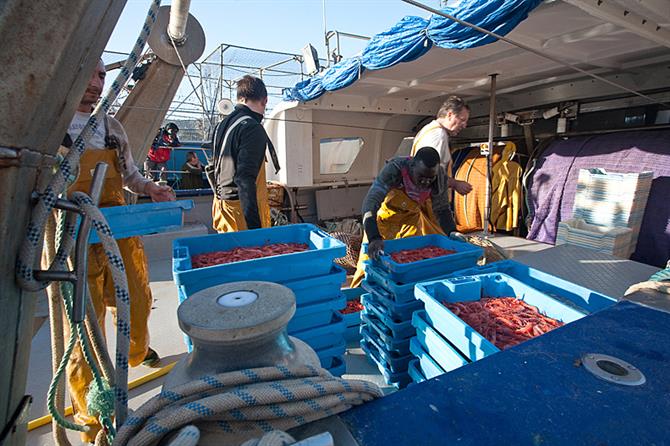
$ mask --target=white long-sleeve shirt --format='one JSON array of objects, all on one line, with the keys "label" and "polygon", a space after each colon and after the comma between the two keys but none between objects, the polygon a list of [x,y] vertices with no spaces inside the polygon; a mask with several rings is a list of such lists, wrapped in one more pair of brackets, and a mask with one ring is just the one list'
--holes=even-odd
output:
[{"label": "white long-sleeve shirt", "polygon": [[439,153],[441,164],[446,167],[451,161],[451,155],[449,147],[449,136],[446,130],[435,119],[422,128],[418,133],[414,139],[411,154],[414,155],[420,148],[427,147],[433,147]]},{"label": "white long-sleeve shirt", "polygon": [[[151,180],[143,177],[140,173],[134,161],[128,142],[128,137],[120,122],[114,118],[108,116],[107,119],[101,120],[96,131],[86,144],[87,148],[94,149],[109,149],[113,148],[117,151],[123,184],[125,188],[134,193],[141,194],[145,194],[145,187]],[[88,121],[90,114],[77,111],[68,129],[68,133],[73,141],[78,137]],[[106,129],[106,124],[109,125],[108,133],[110,138],[116,147],[106,147],[105,141]]]}]

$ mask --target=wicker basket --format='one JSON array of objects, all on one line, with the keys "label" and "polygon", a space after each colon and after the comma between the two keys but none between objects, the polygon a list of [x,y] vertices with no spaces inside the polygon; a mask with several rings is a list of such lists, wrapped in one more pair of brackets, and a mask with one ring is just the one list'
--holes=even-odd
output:
[{"label": "wicker basket", "polygon": [[273,208],[282,208],[283,204],[285,191],[283,186],[277,184],[271,183],[267,183],[268,192],[268,196],[269,206]]}]

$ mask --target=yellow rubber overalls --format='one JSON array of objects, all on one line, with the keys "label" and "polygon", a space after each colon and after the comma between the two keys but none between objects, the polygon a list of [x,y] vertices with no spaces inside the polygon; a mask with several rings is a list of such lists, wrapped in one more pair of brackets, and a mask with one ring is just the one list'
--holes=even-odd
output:
[{"label": "yellow rubber overalls", "polygon": [[[131,366],[138,366],[146,356],[149,344],[148,319],[152,305],[152,295],[149,287],[148,266],[142,242],[139,237],[128,237],[117,241],[125,266],[130,296],[130,337],[129,362]],[[81,155],[78,180],[68,189],[68,194],[77,191],[89,193],[92,180],[92,172],[98,162],[106,162],[108,167],[99,206],[106,207],[125,205],[122,182],[117,151],[113,149],[88,149]],[[101,243],[89,245],[88,256],[88,286],[98,322],[104,334],[106,308],[110,306],[115,320],[115,294],[112,275]],[[87,413],[86,394],[92,379],[92,373],[85,360],[79,343],[73,352],[67,367],[67,376],[74,412],[74,418],[77,423],[89,425],[91,430],[81,435],[84,442],[93,442],[100,426],[96,418]]]},{"label": "yellow rubber overalls", "polygon": [[[241,207],[240,200],[220,200],[214,196],[212,207],[213,228],[219,233],[240,231],[248,229],[246,221]],[[265,169],[265,162],[263,162],[256,180],[257,198],[258,209],[262,228],[267,228],[271,226],[270,210],[269,203]]]},{"label": "yellow rubber overalls", "polygon": [[[387,195],[378,212],[376,218],[379,231],[383,240],[397,239],[420,235],[438,234],[445,235],[432,209],[432,200],[428,199],[421,204],[413,200],[401,189],[392,189]],[[350,287],[359,287],[364,277],[364,262],[369,258],[362,248],[357,265],[357,269],[352,280]],[[363,243],[367,243],[367,236],[364,235]]]}]

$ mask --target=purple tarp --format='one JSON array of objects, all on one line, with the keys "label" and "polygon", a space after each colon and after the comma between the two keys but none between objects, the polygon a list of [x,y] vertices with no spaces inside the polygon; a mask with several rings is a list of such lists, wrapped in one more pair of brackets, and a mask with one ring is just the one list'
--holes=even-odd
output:
[{"label": "purple tarp", "polygon": [[632,132],[558,140],[552,143],[538,159],[536,168],[528,185],[528,203],[532,217],[528,239],[554,244],[559,221],[571,218],[579,170],[587,168],[603,168],[609,171],[630,173],[650,170],[654,172],[654,179],[643,220],[636,250],[630,259],[663,268],[670,257],[670,131],[654,131]]}]

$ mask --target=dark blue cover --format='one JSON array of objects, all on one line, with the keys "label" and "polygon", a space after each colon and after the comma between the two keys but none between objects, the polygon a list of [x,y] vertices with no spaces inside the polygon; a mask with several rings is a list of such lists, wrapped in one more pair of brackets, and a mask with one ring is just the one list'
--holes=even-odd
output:
[{"label": "dark blue cover", "polygon": [[[360,446],[385,446],[389,444],[422,445],[576,445],[668,445],[670,394],[670,314],[650,309],[628,302],[621,303],[493,356],[351,410],[340,415]],[[630,387],[613,384],[600,380],[586,371],[578,360],[586,353],[601,353],[617,357],[634,365],[644,373],[647,381],[643,386]]]}]

